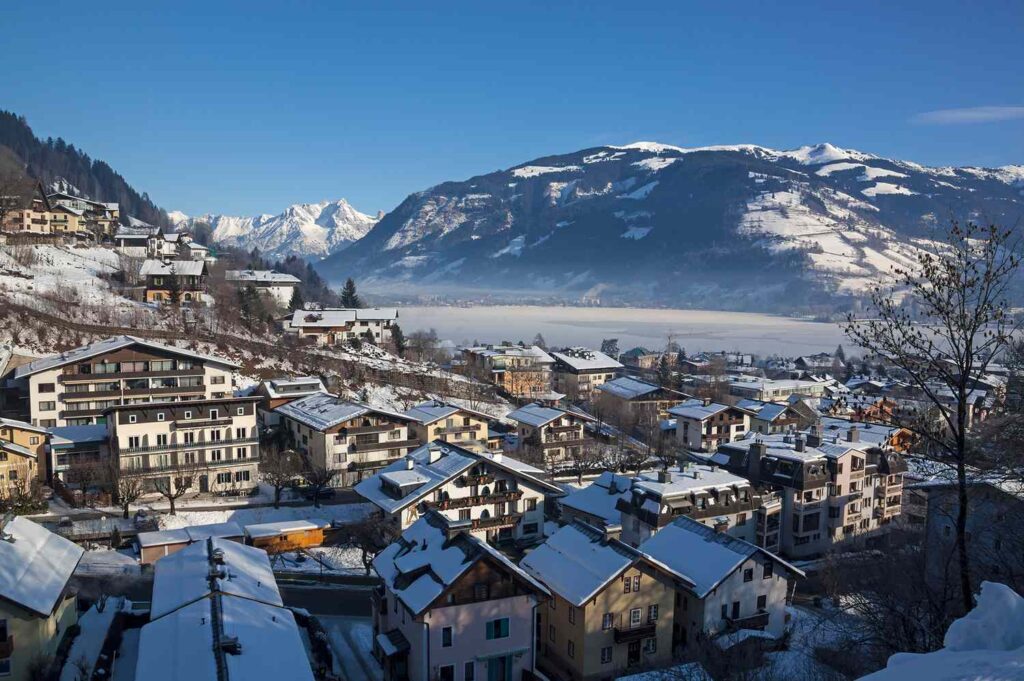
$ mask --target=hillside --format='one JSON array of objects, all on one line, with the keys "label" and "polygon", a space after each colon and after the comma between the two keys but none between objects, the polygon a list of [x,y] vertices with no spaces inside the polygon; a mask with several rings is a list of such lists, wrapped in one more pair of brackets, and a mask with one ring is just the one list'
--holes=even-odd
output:
[{"label": "hillside", "polygon": [[1024,214],[1024,165],[1001,168],[932,168],[823,144],[783,152],[750,144],[689,149],[654,143],[637,143],[620,147],[599,147],[535,160],[505,170],[440,185],[411,195],[342,255],[333,255],[318,266],[326,278],[337,282],[349,276],[393,291],[461,295],[471,291],[507,297],[547,292],[572,300],[590,296],[606,302],[650,302],[680,307],[786,310],[814,304],[833,304],[864,292],[871,283],[884,279],[892,266],[908,263],[918,249],[932,247],[952,216],[1012,224]]},{"label": "hillside", "polygon": [[176,211],[170,214],[171,221],[179,228],[191,228],[200,223],[207,223],[212,231],[211,240],[215,243],[250,251],[256,248],[267,258],[284,258],[290,255],[312,258],[322,258],[345,249],[370,231],[378,219],[355,210],[345,199],[309,204],[294,204],[278,215],[262,215],[254,217],[238,217],[210,214],[191,217]]}]

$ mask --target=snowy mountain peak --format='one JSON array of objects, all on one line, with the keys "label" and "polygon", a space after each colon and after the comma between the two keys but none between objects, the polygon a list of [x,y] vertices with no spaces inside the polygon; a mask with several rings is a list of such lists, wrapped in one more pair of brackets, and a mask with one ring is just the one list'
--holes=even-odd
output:
[{"label": "snowy mountain peak", "polygon": [[238,217],[212,214],[190,217],[179,211],[171,211],[167,215],[178,228],[188,228],[199,222],[207,222],[213,230],[212,238],[214,242],[247,250],[257,248],[268,257],[279,258],[295,255],[302,257],[321,258],[344,249],[367,234],[379,219],[358,211],[344,199],[291,205],[278,215],[265,214],[253,217]]}]

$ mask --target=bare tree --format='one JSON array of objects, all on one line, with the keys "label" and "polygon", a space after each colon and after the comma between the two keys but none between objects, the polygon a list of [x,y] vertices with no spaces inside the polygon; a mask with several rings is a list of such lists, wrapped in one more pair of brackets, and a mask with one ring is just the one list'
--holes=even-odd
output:
[{"label": "bare tree", "polygon": [[315,464],[306,455],[300,474],[302,478],[311,491],[313,503],[315,508],[320,508],[320,496],[323,491],[331,486],[339,471]]},{"label": "bare tree", "polygon": [[191,490],[201,470],[200,465],[186,462],[179,462],[168,470],[166,475],[152,479],[155,491],[168,500],[170,515],[176,515],[176,501],[184,496]]},{"label": "bare tree", "polygon": [[126,470],[122,470],[117,457],[111,456],[108,460],[106,466],[107,477],[114,503],[121,507],[123,518],[128,519],[131,504],[137,501],[144,494],[145,488],[143,478]]},{"label": "bare tree", "polygon": [[[909,429],[918,439],[915,455],[950,467],[956,474],[959,502],[956,529],[961,605],[965,611],[972,607],[973,599],[967,531],[970,410],[977,377],[985,373],[990,363],[1007,346],[1018,327],[1009,316],[1007,294],[1019,262],[1010,233],[996,226],[982,227],[969,223],[963,227],[954,222],[950,229],[946,246],[938,253],[920,252],[915,269],[894,269],[895,284],[891,287],[876,286],[872,289],[869,316],[863,319],[850,315],[844,328],[848,337],[868,353],[899,369],[910,383],[933,407],[934,418],[907,418],[896,412],[890,419],[894,425]],[[952,405],[942,397],[942,393],[952,394]]]},{"label": "bare tree", "polygon": [[352,546],[361,550],[361,558],[366,574],[369,575],[373,559],[383,550],[396,540],[401,533],[397,523],[379,513],[377,513],[347,527],[349,533],[347,543]]},{"label": "bare tree", "polygon": [[582,481],[583,475],[587,472],[598,468],[603,461],[603,452],[596,442],[589,440],[579,446],[568,448],[567,456],[571,462],[577,477],[577,484],[582,485]]},{"label": "bare tree", "polygon": [[97,491],[108,482],[107,470],[105,464],[93,460],[76,462],[70,466],[65,474],[66,481],[71,485],[76,486],[80,489],[82,504],[91,508],[95,507],[97,499]]},{"label": "bare tree", "polygon": [[283,490],[294,485],[296,481],[302,474],[302,463],[299,454],[291,449],[283,449],[279,445],[274,444],[263,447],[259,467],[260,479],[274,489],[274,509],[279,508]]}]

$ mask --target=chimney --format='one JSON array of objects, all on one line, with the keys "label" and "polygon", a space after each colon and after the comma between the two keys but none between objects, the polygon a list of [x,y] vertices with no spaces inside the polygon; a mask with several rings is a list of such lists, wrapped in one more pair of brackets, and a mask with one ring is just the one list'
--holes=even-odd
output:
[{"label": "chimney", "polygon": [[438,446],[431,445],[428,449],[429,458],[428,459],[430,464],[433,464],[440,460],[442,453],[442,449]]},{"label": "chimney", "polygon": [[805,441],[803,435],[799,435],[795,438],[794,447],[795,451],[800,452],[805,452]]},{"label": "chimney", "polygon": [[767,446],[763,441],[757,440],[749,446],[747,464],[747,475],[752,480],[758,480],[760,476],[760,467],[761,459],[767,454]]},{"label": "chimney", "polygon": [[670,484],[672,481],[672,472],[666,469],[658,472],[658,482],[664,484]]},{"label": "chimney", "polygon": [[503,454],[501,451],[497,451],[492,454],[491,459],[496,463],[501,463],[503,458]]},{"label": "chimney", "polygon": [[413,470],[415,463],[415,461],[413,457],[408,454],[405,458],[405,466],[406,470]]},{"label": "chimney", "polygon": [[820,421],[816,421],[811,427],[807,439],[807,445],[811,447],[819,447],[822,443],[822,429]]},{"label": "chimney", "polygon": [[847,433],[847,441],[851,443],[855,443],[859,442],[859,431],[856,425],[851,425]]},{"label": "chimney", "polygon": [[704,476],[703,475],[702,471],[698,468],[694,470],[694,479],[700,479]]},{"label": "chimney", "polygon": [[220,640],[220,648],[225,653],[233,655],[240,655],[242,652],[242,645],[238,638],[234,636],[222,636]]},{"label": "chimney", "polygon": [[727,532],[729,525],[727,520],[722,519],[715,521],[714,530],[718,533],[723,533]]}]

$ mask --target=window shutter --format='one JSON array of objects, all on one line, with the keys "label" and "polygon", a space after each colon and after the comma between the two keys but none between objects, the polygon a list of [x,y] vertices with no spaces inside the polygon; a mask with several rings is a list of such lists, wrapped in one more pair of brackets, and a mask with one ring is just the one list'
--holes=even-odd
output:
[{"label": "window shutter", "polygon": [[494,633],[494,621],[488,621],[486,624],[486,639],[490,640],[495,638]]}]

